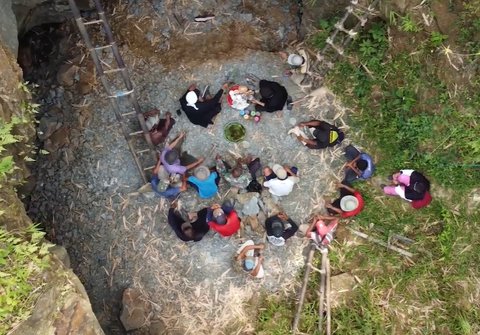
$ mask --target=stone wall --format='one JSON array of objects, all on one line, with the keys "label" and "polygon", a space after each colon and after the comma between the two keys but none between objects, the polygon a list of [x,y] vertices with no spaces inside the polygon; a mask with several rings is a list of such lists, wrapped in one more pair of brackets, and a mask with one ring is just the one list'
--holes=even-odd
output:
[{"label": "stone wall", "polygon": [[[82,284],[73,272],[68,268],[69,262],[65,249],[57,246],[52,249],[52,267],[43,274],[46,278],[47,285],[41,288],[41,294],[29,318],[11,333],[17,335],[47,335],[52,334],[99,335],[103,332],[92,310],[88,297]],[[15,115],[21,114],[20,102],[29,98],[28,94],[19,89],[19,84],[23,78],[16,60],[17,46],[17,25],[10,7],[10,0],[2,0],[0,4],[0,118],[7,122]],[[8,155],[13,155],[19,168],[15,173],[0,181],[0,209],[2,213],[0,217],[0,226],[5,227],[9,230],[21,231],[33,223],[26,214],[24,207],[16,192],[19,181],[29,175],[28,171],[23,158],[30,151],[29,144],[36,131],[33,124],[27,124],[21,129],[15,129],[16,133],[24,136],[25,142],[12,145],[8,148]]]}]

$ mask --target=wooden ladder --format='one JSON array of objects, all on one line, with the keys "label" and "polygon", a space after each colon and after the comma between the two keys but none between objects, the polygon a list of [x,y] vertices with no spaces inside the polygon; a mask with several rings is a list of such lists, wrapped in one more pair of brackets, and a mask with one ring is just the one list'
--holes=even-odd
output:
[{"label": "wooden ladder", "polygon": [[[123,59],[121,56],[115,41],[100,0],[93,0],[99,18],[89,21],[84,20],[76,4],[75,0],[68,0],[81,35],[89,51],[94,63],[97,73],[111,103],[116,119],[120,126],[119,128],[126,141],[133,158],[144,183],[148,181],[146,172],[154,167],[158,155],[150,137],[141,108],[135,95],[135,91]],[[106,44],[98,46],[94,46],[86,27],[91,25],[99,25],[103,31],[105,36]],[[112,53],[115,66],[106,70],[102,64],[106,64],[100,59],[99,52],[109,51]],[[126,125],[127,117],[136,116],[142,130],[130,132]],[[121,76],[122,87],[118,90],[114,89],[113,79],[107,76],[112,74]],[[138,144],[137,138],[142,134],[148,146],[148,149],[136,149],[134,141]],[[149,160],[143,156],[148,155],[149,153],[153,159],[153,163],[142,165],[141,160]],[[127,111],[122,113],[121,100],[125,100],[129,107]]]},{"label": "wooden ladder", "polygon": [[[314,77],[322,79],[329,69],[333,67],[333,63],[337,60],[338,56],[343,56],[345,52],[345,49],[358,34],[359,30],[362,29],[370,18],[376,15],[375,9],[381,0],[374,0],[367,6],[359,4],[359,0],[351,0],[349,5],[346,9],[345,13],[342,18],[335,23],[335,28],[328,38],[327,36],[325,47],[316,56],[317,60],[313,62],[311,67],[315,70]],[[352,29],[346,29],[345,24],[350,17],[357,21]],[[328,49],[333,49],[335,52],[328,62],[326,61],[325,56]]]}]

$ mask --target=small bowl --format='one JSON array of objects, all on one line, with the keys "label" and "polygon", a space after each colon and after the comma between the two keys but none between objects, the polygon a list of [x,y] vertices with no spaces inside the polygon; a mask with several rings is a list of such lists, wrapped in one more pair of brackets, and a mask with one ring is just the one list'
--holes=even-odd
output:
[{"label": "small bowl", "polygon": [[237,122],[230,122],[224,126],[224,136],[227,141],[234,143],[240,142],[241,141],[245,138],[246,134],[246,128],[241,124]]}]

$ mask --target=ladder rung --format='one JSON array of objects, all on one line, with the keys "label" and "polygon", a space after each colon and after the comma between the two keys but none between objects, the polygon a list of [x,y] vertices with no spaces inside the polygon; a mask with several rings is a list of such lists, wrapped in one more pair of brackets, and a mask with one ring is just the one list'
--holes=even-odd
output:
[{"label": "ladder rung", "polygon": [[122,116],[128,116],[136,114],[136,111],[131,111],[133,112],[130,112],[122,114]]},{"label": "ladder rung", "polygon": [[138,135],[143,134],[143,130],[141,130],[139,131],[130,133],[129,136],[134,136]]},{"label": "ladder rung", "polygon": [[97,19],[99,20],[95,20],[84,22],[82,23],[85,25],[89,25],[94,24],[101,23],[104,21],[101,19]]},{"label": "ladder rung", "polygon": [[112,98],[116,98],[125,96],[133,93],[134,91],[134,89],[133,89],[129,91],[119,91],[115,92],[115,94],[108,97]]},{"label": "ladder rung", "polygon": [[146,168],[144,168],[144,172],[145,171],[151,170],[155,168],[155,165],[151,165],[153,166],[150,166]]},{"label": "ladder rung", "polygon": [[103,72],[108,74],[109,73],[114,73],[119,72],[124,70],[126,68],[116,68],[114,69],[104,70]]},{"label": "ladder rung", "polygon": [[108,45],[97,47],[93,48],[96,50],[101,50],[112,47],[112,44],[108,44]]},{"label": "ladder rung", "polygon": [[143,150],[137,151],[136,153],[138,154],[142,154],[150,151],[150,149],[145,149]]}]

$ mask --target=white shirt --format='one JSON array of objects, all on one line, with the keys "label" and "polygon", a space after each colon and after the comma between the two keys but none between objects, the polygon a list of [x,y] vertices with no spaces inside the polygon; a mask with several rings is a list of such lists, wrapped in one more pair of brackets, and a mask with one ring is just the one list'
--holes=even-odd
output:
[{"label": "white shirt", "polygon": [[277,178],[264,182],[264,186],[268,188],[270,193],[277,196],[283,196],[287,195],[292,191],[294,186],[299,180],[299,178],[294,176],[289,176],[288,178],[284,180],[280,180]]}]

